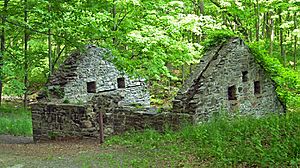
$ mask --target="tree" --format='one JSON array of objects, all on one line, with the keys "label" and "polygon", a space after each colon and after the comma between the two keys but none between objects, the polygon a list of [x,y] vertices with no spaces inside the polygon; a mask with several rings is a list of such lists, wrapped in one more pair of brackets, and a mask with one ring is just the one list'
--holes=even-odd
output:
[{"label": "tree", "polygon": [[3,81],[2,83],[3,74],[2,70],[3,64],[3,56],[5,52],[5,29],[7,13],[7,8],[9,0],[2,0],[4,1],[3,5],[3,9],[2,12],[3,10],[2,23],[1,33],[0,42],[0,107],[2,103],[2,87],[3,89],[2,85]]},{"label": "tree", "polygon": [[25,25],[24,32],[24,84],[25,88],[24,97],[24,106],[26,109],[27,105],[28,89],[28,57],[28,43],[29,39],[28,22],[28,4],[27,0],[24,0],[24,21]]}]

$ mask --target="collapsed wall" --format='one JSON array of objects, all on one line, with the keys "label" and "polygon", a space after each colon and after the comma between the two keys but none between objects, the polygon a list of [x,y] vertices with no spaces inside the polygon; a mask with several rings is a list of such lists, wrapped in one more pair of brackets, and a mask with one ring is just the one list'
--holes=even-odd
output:
[{"label": "collapsed wall", "polygon": [[62,104],[46,103],[37,103],[32,105],[32,113],[33,133],[34,141],[36,142],[53,139],[76,138],[99,138],[100,133],[99,114],[102,112],[103,116],[104,136],[109,136],[123,133],[127,131],[138,130],[143,130],[147,128],[151,128],[162,132],[165,128],[178,129],[183,124],[192,122],[193,118],[192,116],[186,114],[166,112],[162,113],[157,113],[157,111],[147,108],[120,107],[118,103],[122,98],[117,94],[99,94],[94,97],[92,101],[85,105]]}]

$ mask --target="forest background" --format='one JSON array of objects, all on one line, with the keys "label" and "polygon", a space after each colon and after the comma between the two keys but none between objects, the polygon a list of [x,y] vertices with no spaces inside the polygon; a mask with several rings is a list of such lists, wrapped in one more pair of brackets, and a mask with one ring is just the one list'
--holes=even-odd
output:
[{"label": "forest background", "polygon": [[257,59],[270,73],[278,85],[277,91],[282,99],[286,102],[290,109],[296,109],[300,103],[300,86],[298,61],[300,32],[300,0],[185,0],[181,1],[159,0],[27,0],[0,0],[0,6],[1,11],[0,16],[1,21],[0,32],[0,64],[1,68],[0,75],[0,95],[6,95],[23,96],[25,107],[28,101],[28,95],[32,95],[42,88],[47,81],[49,76],[62,64],[64,60],[74,49],[81,49],[88,44],[95,44],[101,47],[110,49],[114,56],[114,62],[118,68],[134,76],[141,76],[148,80],[151,94],[152,105],[170,107],[170,101],[189,75],[203,54],[206,47],[210,46],[228,36],[240,36],[245,40],[257,57]]}]

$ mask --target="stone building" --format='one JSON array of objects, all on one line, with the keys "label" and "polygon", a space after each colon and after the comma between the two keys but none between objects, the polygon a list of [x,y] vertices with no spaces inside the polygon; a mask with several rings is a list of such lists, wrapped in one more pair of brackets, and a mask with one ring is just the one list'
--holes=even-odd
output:
[{"label": "stone building", "polygon": [[54,99],[73,104],[84,104],[91,100],[94,95],[105,92],[113,94],[118,93],[125,98],[119,104],[126,105],[133,105],[150,106],[150,98],[145,81],[142,79],[130,79],[127,75],[120,71],[110,62],[103,58],[107,56],[112,57],[109,51],[105,49],[98,48],[92,45],[89,45],[84,52],[76,52],[70,55],[57,72],[52,75],[47,85],[49,92],[50,98],[53,102]]},{"label": "stone building", "polygon": [[[142,79],[132,79],[116,69],[112,64],[101,58],[110,52],[90,45],[84,53],[74,53],[66,60],[64,65],[51,77],[48,84],[50,99],[44,98],[45,101],[40,101],[32,105],[32,113],[33,135],[35,141],[69,137],[92,138],[100,138],[100,132],[107,136],[122,133],[129,130],[142,130],[150,127],[161,131],[167,126],[173,128],[179,128],[181,124],[190,123],[196,123],[203,119],[207,119],[215,113],[222,111],[233,113],[250,114],[261,115],[266,113],[279,112],[284,112],[285,107],[278,98],[275,90],[276,86],[262,66],[258,64],[248,48],[240,38],[232,38],[227,41],[212,48],[206,53],[189,78],[185,83],[178,93],[173,102],[173,110],[159,113],[155,110],[148,108],[150,103],[148,94],[145,83]],[[133,104],[139,104],[143,106],[128,106]],[[103,114],[103,121],[101,118]]]},{"label": "stone building", "polygon": [[228,41],[216,46],[207,52],[201,60],[190,77],[186,82],[183,88],[179,91],[177,96],[173,102],[174,111],[192,114],[196,120],[206,119],[216,112],[224,111],[229,112],[238,112],[242,114],[253,114],[260,115],[269,112],[283,112],[285,107],[278,98],[275,90],[276,86],[262,66],[255,61],[255,57],[251,54],[250,50],[240,38],[231,38]]},{"label": "stone building", "polygon": [[114,65],[102,58],[107,56],[111,57],[110,52],[105,49],[101,49],[94,46],[88,46],[84,52],[76,52],[71,55],[58,70],[51,76],[47,85],[48,91],[39,95],[38,102],[31,104],[32,116],[33,138],[35,142],[52,139],[85,138],[99,138],[101,133],[106,137],[112,135],[119,134],[131,130],[142,130],[146,128],[152,128],[162,131],[166,125],[176,129],[182,122],[191,122],[191,116],[186,114],[169,112],[159,113],[154,109],[150,108],[150,98],[145,81],[142,79],[132,79],[120,71],[118,71]]}]

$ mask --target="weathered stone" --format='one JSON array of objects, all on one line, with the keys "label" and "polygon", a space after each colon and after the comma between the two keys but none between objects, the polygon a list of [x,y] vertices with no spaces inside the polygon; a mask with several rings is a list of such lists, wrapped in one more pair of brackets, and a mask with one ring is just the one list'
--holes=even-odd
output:
[{"label": "weathered stone", "polygon": [[91,128],[93,126],[91,122],[92,121],[85,120],[83,121],[82,122],[83,128]]},{"label": "weathered stone", "polygon": [[99,117],[100,111],[103,115],[104,137],[124,133],[125,131],[140,130],[147,128],[153,128],[162,132],[167,124],[171,128],[178,129],[181,124],[187,122],[192,122],[193,118],[186,114],[168,112],[164,113],[157,113],[157,109],[151,108],[146,108],[124,107],[119,105],[123,97],[116,93],[113,94],[103,93],[101,94],[96,94],[88,104],[84,105],[61,104],[47,103],[38,103],[32,105],[33,134],[35,142],[50,139],[61,139],[70,137],[91,138],[99,138]]},{"label": "weathered stone", "polygon": [[[285,108],[284,104],[279,100],[275,91],[275,84],[269,77],[264,69],[255,60],[248,47],[244,45],[241,39],[237,38],[233,38],[224,43],[219,45],[207,52],[200,62],[191,76],[179,92],[174,101],[174,107],[176,107],[176,111],[182,111],[186,113],[195,112],[196,120],[201,121],[205,115],[205,117],[210,117],[215,112],[225,111],[234,112],[238,111],[244,114],[263,114],[271,112],[283,112]],[[177,103],[181,101],[183,103]]]},{"label": "weathered stone", "polygon": [[[86,103],[92,99],[94,95],[101,92],[105,92],[113,94],[116,93],[122,94],[123,98],[122,101],[119,101],[120,105],[127,106],[133,104],[138,104],[149,107],[150,105],[150,96],[144,79],[130,79],[129,76],[120,71],[110,62],[103,58],[109,54],[112,58],[110,51],[106,49],[98,48],[93,45],[89,45],[84,52],[74,52],[54,74],[50,77],[50,81],[47,85],[50,93],[50,98],[54,98],[61,102],[67,101],[67,102],[75,104],[80,103]],[[47,95],[40,93],[39,100]]]},{"label": "weathered stone", "polygon": [[[92,47],[87,50],[87,54],[83,55],[76,55],[65,63],[68,68],[72,67],[72,75],[64,74],[52,78],[53,89],[55,85],[64,86],[64,97],[76,100],[85,100],[84,105],[68,104],[59,104],[55,102],[41,103],[37,103],[32,105],[33,136],[35,141],[46,140],[54,137],[65,138],[69,137],[92,138],[99,138],[100,127],[99,122],[100,114],[103,114],[104,137],[122,133],[133,130],[142,130],[149,127],[157,130],[162,131],[167,127],[177,129],[184,123],[188,123],[201,122],[206,120],[217,112],[226,110],[233,112],[239,111],[243,114],[250,114],[261,115],[267,112],[283,111],[284,107],[278,99],[275,90],[274,82],[270,79],[260,65],[256,63],[248,48],[243,43],[237,42],[240,39],[231,39],[229,42],[216,47],[207,53],[200,62],[195,71],[184,87],[180,90],[178,95],[174,101],[174,108],[172,112],[158,113],[156,109],[150,108],[139,108],[132,106],[126,106],[130,103],[145,105],[149,105],[149,95],[144,92],[143,80],[134,79],[130,81],[125,75],[125,81],[131,87],[114,89],[118,86],[112,79],[117,79],[120,75],[118,71],[114,69],[112,64],[98,57],[103,54],[104,50]],[[97,93],[86,93],[87,82],[96,81],[96,89]],[[107,67],[98,69],[97,66]],[[77,64],[78,59],[81,64]],[[76,64],[76,70],[73,69]],[[76,77],[72,76],[76,73]]]}]

